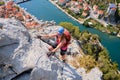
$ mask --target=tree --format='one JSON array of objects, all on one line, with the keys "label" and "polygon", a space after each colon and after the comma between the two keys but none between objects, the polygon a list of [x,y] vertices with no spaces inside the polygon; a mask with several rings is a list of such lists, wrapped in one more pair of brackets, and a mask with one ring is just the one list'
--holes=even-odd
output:
[{"label": "tree", "polygon": [[74,25],[75,29],[73,35],[76,39],[79,39],[80,35],[80,31],[79,27],[75,26]]},{"label": "tree", "polygon": [[88,31],[84,31],[81,33],[81,37],[82,37],[87,40],[89,40],[91,36],[91,35]]},{"label": "tree", "polygon": [[87,71],[91,70],[93,68],[97,65],[97,63],[93,57],[89,55],[85,55],[82,57],[77,57],[77,60],[80,66],[81,67],[85,67],[83,68],[87,69]]},{"label": "tree", "polygon": [[119,80],[120,79],[120,75],[119,74],[115,74],[117,73],[113,70],[111,70],[103,76],[104,80]]},{"label": "tree", "polygon": [[78,26],[74,26],[72,23],[66,22],[62,22],[58,25],[62,26],[68,30],[72,35],[73,36],[75,37],[73,38],[79,39],[80,35],[80,30]]},{"label": "tree", "polygon": [[111,61],[107,51],[105,48],[99,53],[100,55],[99,54],[99,59],[98,63],[99,61],[99,66],[103,73],[103,79],[106,80],[119,80],[120,78],[120,73],[119,75],[117,71],[118,69],[118,64],[114,62]]},{"label": "tree", "polygon": [[61,22],[59,25],[64,27],[65,28],[71,32],[69,33],[73,33],[75,29],[73,26],[73,24],[68,22]]}]

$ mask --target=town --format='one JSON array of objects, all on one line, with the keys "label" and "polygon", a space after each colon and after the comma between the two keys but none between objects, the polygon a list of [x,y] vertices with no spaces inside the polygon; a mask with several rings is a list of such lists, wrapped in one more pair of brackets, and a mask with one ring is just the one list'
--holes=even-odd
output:
[{"label": "town", "polygon": [[103,1],[103,3],[102,4],[96,3],[96,2],[95,0],[94,1],[86,0],[50,0],[51,2],[63,10],[69,14],[67,15],[70,15],[75,18],[75,20],[79,22],[87,27],[93,27],[103,32],[105,32],[112,35],[116,35],[116,36],[120,37],[120,4],[119,0],[117,2],[116,0],[114,1],[110,0],[112,1],[106,1],[104,2],[104,0],[98,0],[97,1],[98,2],[102,2]]}]

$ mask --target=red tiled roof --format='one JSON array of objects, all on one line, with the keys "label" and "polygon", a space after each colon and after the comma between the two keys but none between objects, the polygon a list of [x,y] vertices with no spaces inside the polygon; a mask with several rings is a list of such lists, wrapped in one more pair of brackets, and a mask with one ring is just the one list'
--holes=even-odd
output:
[{"label": "red tiled roof", "polygon": [[6,11],[2,9],[1,11],[0,9],[0,13],[4,13]]},{"label": "red tiled roof", "polygon": [[1,9],[5,9],[5,6],[3,5],[4,6],[0,6]]},{"label": "red tiled roof", "polygon": [[83,2],[83,0],[78,0],[79,2]]},{"label": "red tiled roof", "polygon": [[25,23],[26,28],[30,28],[31,26],[31,22],[26,22],[28,23]]},{"label": "red tiled roof", "polygon": [[88,4],[87,3],[83,3],[84,8],[85,7],[88,7]]},{"label": "red tiled roof", "polygon": [[34,21],[32,22],[31,23],[32,26],[36,26],[38,23]]},{"label": "red tiled roof", "polygon": [[12,1],[10,1],[6,4],[9,5],[13,5],[15,3]]},{"label": "red tiled roof", "polygon": [[98,7],[99,6],[95,5],[93,7],[94,10],[98,9]]},{"label": "red tiled roof", "polygon": [[23,16],[22,13],[18,12],[16,15],[16,17],[22,17]]},{"label": "red tiled roof", "polygon": [[7,14],[6,13],[5,18],[8,18],[10,16]]},{"label": "red tiled roof", "polygon": [[84,7],[84,9],[85,11],[89,10],[89,7]]},{"label": "red tiled roof", "polygon": [[14,12],[17,11],[17,8],[14,7],[12,8]]},{"label": "red tiled roof", "polygon": [[64,0],[59,0],[59,2],[63,3],[64,2],[66,1]]},{"label": "red tiled roof", "polygon": [[117,4],[120,6],[120,3]]},{"label": "red tiled roof", "polygon": [[6,5],[6,9],[12,9],[12,5]]},{"label": "red tiled roof", "polygon": [[88,15],[85,11],[84,13],[83,11],[82,16],[86,17]]},{"label": "red tiled roof", "polygon": [[78,5],[77,8],[80,9],[83,7],[80,5]]},{"label": "red tiled roof", "polygon": [[30,19],[32,17],[29,15],[24,16],[28,19]]},{"label": "red tiled roof", "polygon": [[104,14],[104,11],[103,10],[99,10],[98,13],[100,14]]}]

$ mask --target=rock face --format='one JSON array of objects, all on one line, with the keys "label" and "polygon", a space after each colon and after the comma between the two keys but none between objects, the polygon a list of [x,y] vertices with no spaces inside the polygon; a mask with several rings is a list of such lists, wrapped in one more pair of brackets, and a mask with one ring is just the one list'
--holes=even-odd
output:
[{"label": "rock face", "polygon": [[[48,60],[46,57],[42,57],[39,61],[37,66],[35,67],[37,68],[34,68],[31,75],[31,79],[29,80],[60,80],[58,79],[63,80],[63,79],[74,80],[82,80],[79,74],[71,67],[66,63],[64,63],[59,60],[53,56],[51,56]],[[40,65],[43,64],[45,65]],[[38,76],[40,77],[37,77]]]},{"label": "rock face", "polygon": [[83,80],[102,80],[102,72],[97,68],[99,67],[97,67],[93,68],[89,73],[86,73],[86,71],[84,68],[80,68],[76,70],[81,74],[79,75],[81,75]]},{"label": "rock face", "polygon": [[[46,54],[48,51],[48,47],[47,49],[48,44],[39,39],[35,38],[36,34],[39,34],[35,31],[32,31],[32,30],[28,32],[26,29],[19,21],[6,19],[0,19],[0,23],[4,24],[2,29],[0,29],[0,60],[1,64],[0,69],[0,73],[4,72],[3,73],[5,74],[0,74],[0,80],[57,80],[65,78],[65,79],[74,80],[82,80],[81,76],[69,65],[62,62],[57,58],[57,54],[55,58],[55,56],[47,57]],[[40,32],[44,32],[42,29]],[[52,32],[51,30],[50,32]]]},{"label": "rock face", "polygon": [[[47,34],[56,32],[56,31],[59,26],[50,26],[41,28],[39,31],[35,30],[30,30],[28,31],[19,21],[7,19],[0,19],[0,23],[4,24],[2,29],[0,29],[0,80],[95,80],[97,76],[99,78],[102,76],[100,75],[94,75],[95,77],[91,79],[90,75],[86,75],[87,77],[86,79],[84,74],[78,74],[79,71],[76,71],[73,67],[66,63],[64,63],[58,59],[59,50],[58,53],[57,51],[55,56],[50,56],[49,59],[46,55],[47,52],[49,52],[48,48],[47,48],[49,45],[43,41],[37,38],[36,39],[36,35],[43,34]],[[72,40],[71,45],[68,50],[69,51],[72,53],[79,53],[79,48],[74,40]],[[89,74],[91,74],[97,70],[94,70],[94,71]],[[50,39],[53,40],[55,39]]]}]

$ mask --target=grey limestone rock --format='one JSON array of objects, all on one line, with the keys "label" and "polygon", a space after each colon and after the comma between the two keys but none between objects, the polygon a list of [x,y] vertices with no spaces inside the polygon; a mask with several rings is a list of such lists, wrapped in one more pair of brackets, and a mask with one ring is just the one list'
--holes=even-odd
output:
[{"label": "grey limestone rock", "polygon": [[[35,30],[30,30],[28,31],[19,21],[12,19],[0,19],[0,23],[4,24],[3,25],[3,29],[0,29],[0,64],[4,64],[6,65],[10,64],[12,66],[10,66],[11,68],[8,67],[8,71],[4,74],[6,75],[1,75],[2,71],[2,67],[0,67],[0,80],[65,80],[82,80],[82,78],[79,74],[73,67],[66,63],[64,63],[58,59],[59,50],[54,57],[53,56],[47,57],[46,53],[49,52],[48,47],[49,45],[36,37],[36,35],[43,34],[48,34],[56,32],[57,28],[61,26],[52,26],[44,27],[38,32]],[[73,48],[72,46],[71,48]],[[76,48],[75,46],[74,48]],[[77,49],[76,51],[78,51]],[[29,71],[30,70],[32,71]],[[29,72],[26,72],[27,71]]]}]

